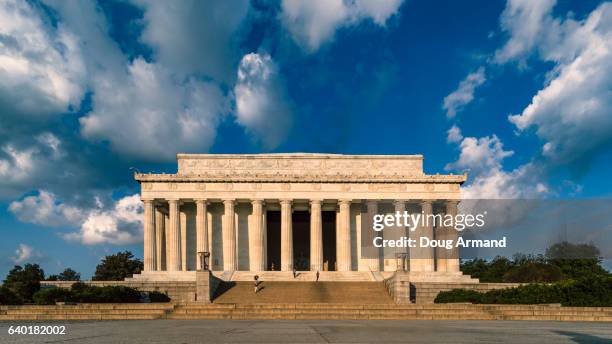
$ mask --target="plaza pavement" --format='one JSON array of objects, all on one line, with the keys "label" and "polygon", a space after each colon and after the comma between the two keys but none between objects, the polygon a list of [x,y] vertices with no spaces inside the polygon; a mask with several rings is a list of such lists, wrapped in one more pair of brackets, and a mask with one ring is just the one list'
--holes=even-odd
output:
[{"label": "plaza pavement", "polygon": [[[216,320],[135,320],[133,321],[108,321],[0,322],[0,343],[203,343],[539,343],[612,343],[612,323],[578,322],[523,321],[451,321],[387,320],[323,320],[301,321],[267,320],[248,321]],[[66,325],[66,335],[7,335],[9,325]]]}]

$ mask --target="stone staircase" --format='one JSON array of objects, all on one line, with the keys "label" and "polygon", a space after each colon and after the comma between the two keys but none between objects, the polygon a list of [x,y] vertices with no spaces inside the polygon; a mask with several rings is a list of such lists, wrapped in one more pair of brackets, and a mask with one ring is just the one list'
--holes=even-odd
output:
[{"label": "stone staircase", "polygon": [[592,307],[594,308],[564,307],[545,305],[487,305],[453,304],[402,305],[386,304],[372,304],[362,305],[354,304],[286,303],[266,303],[264,304],[218,304],[206,305],[190,304],[177,306],[174,310],[165,316],[169,319],[312,319],[332,319],[355,320],[377,319],[417,320],[538,320],[561,321],[597,321],[612,322],[612,308]]},{"label": "stone staircase", "polygon": [[278,303],[327,303],[350,304],[393,304],[392,300],[381,282],[303,282],[299,281],[293,282],[277,282],[264,280],[260,285],[260,289],[255,295],[253,282],[224,282],[214,300],[214,304],[235,304]]},{"label": "stone staircase", "polygon": [[67,305],[51,305],[47,306],[39,305],[11,306],[0,306],[0,320],[122,320],[145,319],[158,319],[163,318],[174,309],[174,305],[170,303],[161,303],[139,304],[122,303],[118,304],[89,304]]},{"label": "stone staircase", "polygon": [[210,319],[336,319],[352,320],[357,319],[440,320],[537,320],[560,321],[589,321],[612,322],[612,307],[561,307],[557,305],[493,305],[447,304],[399,305],[391,304],[305,303],[276,303],[202,304],[192,303],[181,305],[166,303],[157,304],[92,304],[37,306],[33,305],[17,306],[0,306],[0,321],[40,320],[38,321],[95,320]]}]

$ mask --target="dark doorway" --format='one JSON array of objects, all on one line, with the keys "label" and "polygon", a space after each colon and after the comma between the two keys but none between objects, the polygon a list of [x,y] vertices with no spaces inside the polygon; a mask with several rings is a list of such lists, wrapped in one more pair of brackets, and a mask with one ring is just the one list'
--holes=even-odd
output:
[{"label": "dark doorway", "polygon": [[322,211],[322,228],[323,250],[323,261],[324,271],[336,271],[336,211]]},{"label": "dark doorway", "polygon": [[307,211],[294,211],[292,215],[293,243],[294,262],[293,262],[295,270],[306,271],[310,270],[310,213]]},{"label": "dark doorway", "polygon": [[267,270],[271,270],[280,271],[280,259],[281,261],[280,252],[280,234],[281,230],[280,211],[268,211],[266,215],[267,221]]}]

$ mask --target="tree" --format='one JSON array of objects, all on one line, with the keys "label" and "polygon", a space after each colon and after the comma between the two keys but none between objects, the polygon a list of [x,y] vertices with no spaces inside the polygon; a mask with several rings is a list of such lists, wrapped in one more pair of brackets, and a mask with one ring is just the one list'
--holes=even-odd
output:
[{"label": "tree", "polygon": [[133,275],[141,272],[143,268],[143,262],[133,256],[132,252],[128,251],[124,251],[113,255],[109,255],[103,258],[100,264],[96,267],[96,271],[92,279],[93,280],[122,280]]},{"label": "tree", "polygon": [[545,255],[551,265],[559,266],[565,278],[574,279],[583,278],[587,278],[595,276],[605,276],[610,274],[601,265],[600,250],[592,244],[574,244],[564,241],[549,247],[546,251]]},{"label": "tree", "polygon": [[38,264],[31,264],[27,263],[23,268],[21,266],[17,265],[8,273],[4,281],[3,286],[9,289],[19,296],[22,299],[27,302],[32,300],[32,295],[40,289],[40,281],[44,279],[44,272]]},{"label": "tree", "polygon": [[47,281],[80,281],[80,273],[79,273],[75,271],[70,268],[66,268],[64,271],[57,275],[56,274],[50,275],[47,279]]}]

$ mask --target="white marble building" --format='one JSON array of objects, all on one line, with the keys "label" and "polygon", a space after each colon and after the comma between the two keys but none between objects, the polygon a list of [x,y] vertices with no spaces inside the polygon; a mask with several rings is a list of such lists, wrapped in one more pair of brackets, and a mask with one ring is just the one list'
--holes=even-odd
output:
[{"label": "white marble building", "polygon": [[[144,258],[145,270],[140,277],[149,276],[190,279],[201,266],[198,252],[210,252],[210,269],[218,274],[239,271],[292,271],[385,272],[400,269],[430,273],[441,272],[458,273],[458,260],[439,252],[420,252],[419,259],[410,259],[409,253],[403,261],[383,253],[380,257],[364,257],[361,252],[363,237],[360,229],[365,200],[387,201],[394,210],[413,209],[430,213],[434,211],[455,212],[460,195],[460,186],[466,179],[465,175],[428,175],[423,172],[423,157],[419,155],[351,155],[294,153],[290,154],[239,154],[235,155],[195,154],[178,154],[178,172],[174,174],[136,174],[135,178],[141,185],[141,196],[144,203]],[[433,236],[433,228],[423,228],[424,234]]]}]

